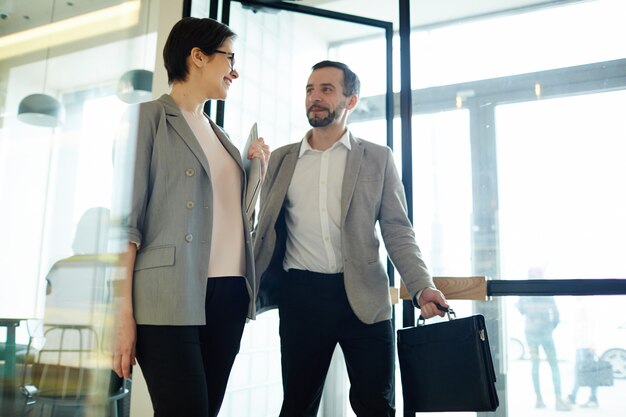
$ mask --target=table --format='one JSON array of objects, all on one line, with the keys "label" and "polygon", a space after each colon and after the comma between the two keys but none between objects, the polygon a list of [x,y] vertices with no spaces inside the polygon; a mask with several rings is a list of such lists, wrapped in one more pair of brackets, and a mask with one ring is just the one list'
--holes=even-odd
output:
[{"label": "table", "polygon": [[0,318],[0,326],[7,328],[7,333],[5,349],[5,355],[4,374],[0,379],[0,410],[3,410],[6,404],[2,404],[6,398],[12,408],[15,395],[15,386],[14,381],[16,365],[16,329],[23,319],[19,318]]}]

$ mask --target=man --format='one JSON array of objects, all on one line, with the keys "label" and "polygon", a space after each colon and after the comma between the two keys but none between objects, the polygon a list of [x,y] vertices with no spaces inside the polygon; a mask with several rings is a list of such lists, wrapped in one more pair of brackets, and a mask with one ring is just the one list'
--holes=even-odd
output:
[{"label": "man", "polygon": [[[521,314],[525,316],[525,335],[531,359],[531,375],[536,398],[535,408],[546,408],[543,398],[540,383],[540,355],[539,348],[542,347],[551,370],[555,401],[555,408],[560,411],[569,411],[572,407],[561,399],[561,381],[556,349],[553,337],[553,331],[559,323],[560,319],[559,313],[554,296],[527,296],[520,298],[517,307]],[[528,273],[529,279],[543,279],[543,268],[537,267],[531,267]]]},{"label": "man", "polygon": [[357,416],[390,416],[395,414],[393,386],[395,345],[391,319],[392,313],[388,279],[384,265],[379,256],[379,242],[375,228],[378,221],[387,252],[426,318],[443,314],[434,303],[448,307],[442,294],[436,289],[423,261],[407,216],[404,191],[390,149],[354,137],[346,127],[348,116],[358,103],[359,79],[343,62],[323,61],[314,66],[306,87],[306,113],[312,128],[301,142],[282,147],[273,153],[261,197],[259,222],[255,235],[255,264],[261,280],[260,309],[279,307],[284,398],[280,417],[316,416],[325,379],[335,346],[339,343],[343,351],[351,383],[350,401]]}]

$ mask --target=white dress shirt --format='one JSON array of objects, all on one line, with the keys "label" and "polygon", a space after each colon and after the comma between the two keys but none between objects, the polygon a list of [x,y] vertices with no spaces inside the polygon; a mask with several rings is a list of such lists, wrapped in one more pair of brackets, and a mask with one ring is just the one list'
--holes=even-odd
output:
[{"label": "white dress shirt", "polygon": [[288,190],[285,204],[286,210],[285,216],[287,229],[286,251],[283,266],[284,270],[297,269],[329,274],[343,272],[343,261],[341,245],[341,196],[343,179],[348,153],[351,149],[348,130],[331,148],[324,151],[314,150],[309,143],[310,131],[303,139],[294,173]]}]

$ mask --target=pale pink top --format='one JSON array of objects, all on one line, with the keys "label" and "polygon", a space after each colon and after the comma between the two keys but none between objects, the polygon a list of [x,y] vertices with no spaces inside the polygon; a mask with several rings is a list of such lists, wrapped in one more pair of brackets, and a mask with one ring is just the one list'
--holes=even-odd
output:
[{"label": "pale pink top", "polygon": [[242,173],[240,167],[224,147],[218,138],[206,116],[199,116],[181,109],[182,113],[205,153],[209,163],[212,189],[213,193],[213,205],[212,210],[213,222],[208,273],[208,278],[228,276],[245,276],[244,230],[242,212],[241,192],[242,188]]}]

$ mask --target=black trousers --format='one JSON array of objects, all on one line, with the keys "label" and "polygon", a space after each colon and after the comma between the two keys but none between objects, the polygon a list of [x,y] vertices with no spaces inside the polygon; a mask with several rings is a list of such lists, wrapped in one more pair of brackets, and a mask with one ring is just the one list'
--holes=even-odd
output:
[{"label": "black trousers", "polygon": [[240,277],[208,278],[205,308],[206,312],[206,326],[179,326],[137,325],[136,356],[145,378],[156,417],[212,417],[217,416],[223,400],[229,375],[239,348],[247,313],[249,299],[244,279]]},{"label": "black trousers", "polygon": [[346,296],[342,274],[322,274],[305,271],[290,270],[284,277],[281,287],[279,303],[282,371],[284,396],[280,417],[316,417],[326,376],[335,347],[339,343],[343,352],[351,385],[349,397],[352,408],[359,417],[395,416],[394,373],[394,341],[391,320],[368,325],[362,322],[353,313]]}]

